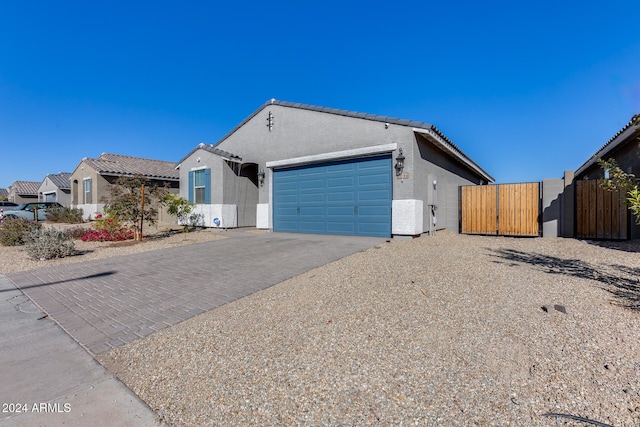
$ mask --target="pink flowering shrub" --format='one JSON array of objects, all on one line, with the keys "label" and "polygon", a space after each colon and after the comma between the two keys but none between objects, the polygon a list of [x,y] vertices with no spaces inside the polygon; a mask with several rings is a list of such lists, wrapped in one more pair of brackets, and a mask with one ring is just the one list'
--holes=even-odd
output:
[{"label": "pink flowering shrub", "polygon": [[103,217],[101,214],[100,217],[96,216],[96,220],[94,224],[94,228],[82,236],[81,240],[84,241],[94,242],[99,241],[122,241],[132,239],[134,238],[134,231],[125,227],[123,227],[118,219],[114,217]]}]

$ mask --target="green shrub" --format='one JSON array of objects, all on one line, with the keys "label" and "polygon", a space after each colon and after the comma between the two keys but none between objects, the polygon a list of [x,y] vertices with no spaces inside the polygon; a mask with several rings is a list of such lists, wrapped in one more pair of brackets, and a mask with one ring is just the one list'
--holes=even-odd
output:
[{"label": "green shrub", "polygon": [[26,253],[33,259],[38,260],[45,260],[64,257],[74,255],[76,251],[73,239],[67,232],[49,228],[35,230],[28,234],[26,238],[25,249]]},{"label": "green shrub", "polygon": [[52,222],[59,223],[66,223],[73,224],[80,223],[84,222],[83,215],[83,210],[78,208],[59,207],[61,208],[51,208],[47,210],[47,220]]},{"label": "green shrub", "polygon": [[41,224],[29,221],[23,218],[5,218],[0,226],[0,243],[4,246],[17,246],[25,244],[25,239],[30,232],[40,229]]},{"label": "green shrub", "polygon": [[165,196],[164,201],[166,205],[168,214],[177,217],[178,223],[184,227],[184,232],[189,232],[189,226],[195,227],[197,219],[197,214],[191,212],[193,211],[194,204],[183,198],[175,194],[170,193]]}]

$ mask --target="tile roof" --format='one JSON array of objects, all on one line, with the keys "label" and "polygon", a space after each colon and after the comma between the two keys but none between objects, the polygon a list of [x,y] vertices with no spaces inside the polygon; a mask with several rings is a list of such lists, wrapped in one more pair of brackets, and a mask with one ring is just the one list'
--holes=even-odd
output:
[{"label": "tile roof", "polygon": [[179,171],[175,170],[176,164],[173,162],[156,160],[115,154],[103,153],[96,159],[90,158],[82,159],[86,164],[102,175],[108,175],[123,176],[140,174],[148,178],[156,179],[175,180],[179,180]]},{"label": "tile roof", "polygon": [[231,160],[237,160],[241,162],[242,158],[226,151],[215,148],[213,144],[208,144],[200,143],[178,162],[178,166],[186,159],[192,155],[196,151],[199,149],[202,149],[209,152],[228,159]]},{"label": "tile roof", "polygon": [[42,182],[22,181],[15,181],[10,188],[14,194],[23,195],[38,195],[38,190]]},{"label": "tile roof", "polygon": [[70,181],[71,173],[65,172],[59,172],[61,173],[47,175],[47,177],[54,185],[60,189],[70,189],[71,187]]},{"label": "tile roof", "polygon": [[640,133],[640,113],[634,115],[629,122],[612,137],[585,162],[576,170],[575,175],[576,177],[582,173],[592,165],[600,158],[601,158],[619,146],[629,141],[629,137],[636,133]]},{"label": "tile roof", "polygon": [[7,198],[8,196],[8,189],[4,188],[0,188],[0,197]]}]

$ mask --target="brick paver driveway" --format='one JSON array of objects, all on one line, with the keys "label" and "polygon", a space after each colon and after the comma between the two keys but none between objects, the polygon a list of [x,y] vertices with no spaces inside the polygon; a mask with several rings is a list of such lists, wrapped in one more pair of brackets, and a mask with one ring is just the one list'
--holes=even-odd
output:
[{"label": "brick paver driveway", "polygon": [[244,230],[232,230],[221,240],[99,260],[83,262],[6,275],[14,283],[69,334],[94,356],[172,325],[340,258],[382,243],[386,239],[341,236],[305,235],[278,233],[249,233]]}]

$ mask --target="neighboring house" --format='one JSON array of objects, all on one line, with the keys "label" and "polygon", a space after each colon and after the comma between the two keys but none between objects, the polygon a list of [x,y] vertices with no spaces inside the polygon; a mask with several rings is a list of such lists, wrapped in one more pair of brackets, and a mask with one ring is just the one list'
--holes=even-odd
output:
[{"label": "neighboring house", "polygon": [[15,181],[8,189],[8,200],[15,203],[24,203],[38,201],[38,189],[40,185],[40,182],[24,181]]},{"label": "neighboring house", "polygon": [[640,177],[640,126],[634,123],[640,119],[640,114],[636,114],[632,119],[592,156],[575,171],[574,180],[589,179],[598,179],[604,177],[604,172],[597,162],[598,159],[608,159],[613,158],[624,172],[633,173],[636,177]]},{"label": "neighboring house", "polygon": [[[596,160],[601,159],[606,160],[611,159],[615,159],[617,163],[624,172],[633,174],[637,177],[640,177],[640,123],[640,114],[635,114],[630,121],[600,148],[600,149],[575,171],[574,176],[574,182],[582,180],[596,180],[604,177],[605,172],[600,166]],[[640,239],[640,226],[635,223],[635,219],[629,214],[627,219],[628,227],[627,237],[633,239]],[[595,219],[598,224],[608,221],[606,217],[600,218],[600,212],[596,209]],[[607,209],[603,209],[602,215],[606,215]]]},{"label": "neighboring house", "polygon": [[6,200],[8,197],[8,193],[9,195],[8,189],[2,188],[0,188],[0,200]]},{"label": "neighboring house", "polygon": [[38,201],[43,202],[57,202],[66,207],[69,207],[71,203],[71,186],[70,182],[71,173],[65,172],[59,172],[61,173],[47,175],[41,184],[38,189]]},{"label": "neighboring house", "polygon": [[110,184],[114,184],[119,177],[140,174],[147,178],[154,184],[161,186],[168,185],[171,192],[177,193],[179,186],[179,173],[174,162],[148,159],[114,154],[103,153],[97,158],[84,158],[75,169],[70,178],[71,184],[71,206],[83,209],[84,217],[90,219],[95,219],[95,214],[104,212],[104,206],[110,195],[108,188]]},{"label": "neighboring house", "polygon": [[262,229],[286,232],[380,236],[403,235],[413,236],[439,229],[459,232],[458,198],[460,185],[493,183],[493,178],[465,154],[434,126],[425,123],[301,104],[271,100],[263,105],[214,145],[200,144],[179,162],[181,196],[196,203],[196,212],[202,215],[204,225],[226,227],[255,226]]}]

